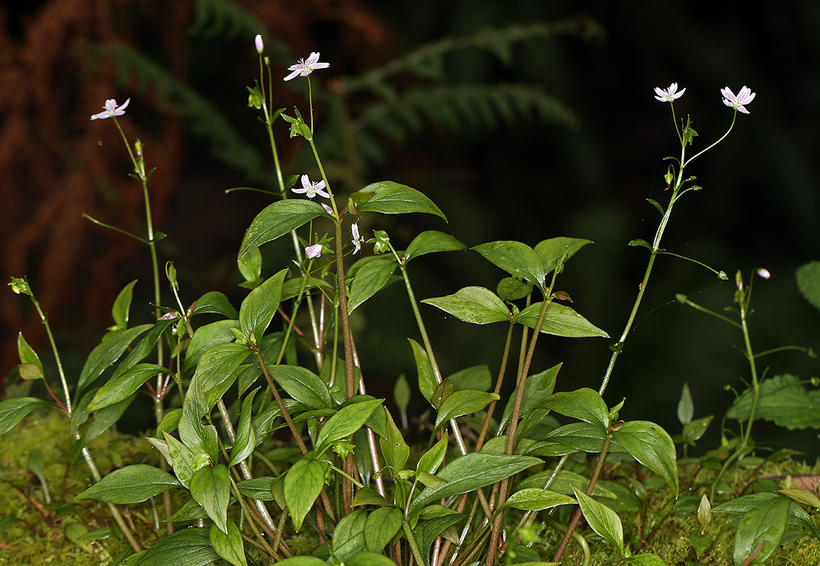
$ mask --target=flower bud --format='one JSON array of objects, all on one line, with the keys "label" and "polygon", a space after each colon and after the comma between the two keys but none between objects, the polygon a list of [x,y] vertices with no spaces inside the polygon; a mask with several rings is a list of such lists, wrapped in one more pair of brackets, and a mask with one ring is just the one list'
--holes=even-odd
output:
[{"label": "flower bud", "polygon": [[255,38],[255,46],[258,53],[261,54],[264,50],[264,43],[261,34],[257,34]]}]

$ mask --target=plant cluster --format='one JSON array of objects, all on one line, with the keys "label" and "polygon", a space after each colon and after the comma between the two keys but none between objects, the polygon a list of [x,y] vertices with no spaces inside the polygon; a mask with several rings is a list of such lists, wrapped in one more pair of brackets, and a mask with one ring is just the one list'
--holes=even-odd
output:
[{"label": "plant cluster", "polygon": [[[786,418],[782,400],[801,395],[816,402],[795,377],[759,377],[748,324],[752,286],[737,273],[734,310],[739,320],[711,312],[741,329],[751,382],[723,419],[721,448],[696,461],[678,457],[702,437],[712,418],[694,419],[693,402],[685,387],[678,413],[684,430],[674,438],[655,422],[623,420],[625,401],[609,407],[603,396],[631,331],[659,254],[695,262],[727,281],[727,274],[660,247],[673,209],[683,195],[702,189],[686,171],[692,162],[726,138],[755,96],[745,85],[736,96],[728,87],[721,90],[724,104],[733,109],[732,123],[722,137],[693,156],[686,155],[697,135],[689,118],[679,123],[673,105],[686,89],[655,89],[657,100],[669,103],[681,151],[667,169],[668,202],[649,201],[661,216],[653,241],[629,242],[649,251],[646,269],[626,325],[614,344],[599,389],[555,390],[561,366],[533,368],[533,356],[542,334],[575,338],[610,337],[573,308],[570,293],[559,286],[560,276],[589,239],[553,236],[532,246],[516,241],[489,241],[469,248],[504,273],[495,290],[469,285],[447,295],[418,300],[411,285],[410,266],[425,255],[468,249],[454,236],[432,229],[418,234],[405,249],[397,249],[386,231],[379,229],[378,215],[427,214],[446,220],[444,212],[422,191],[390,181],[374,182],[343,197],[330,184],[314,136],[312,72],[328,67],[317,52],[289,67],[284,80],[306,79],[308,112],[272,108],[273,71],[261,35],[255,38],[261,77],[249,90],[248,105],[258,111],[268,134],[279,198],[258,213],[244,234],[236,261],[248,292],[237,309],[221,292],[210,292],[192,302],[184,299],[172,261],[161,270],[155,245],[164,236],[153,227],[145,147],[139,140],[130,143],[117,120],[129,106],[110,99],[93,119],[111,119],[121,133],[144,195],[146,237],[128,234],[147,246],[151,253],[156,321],[136,326],[128,325],[134,281],[122,290],[112,309],[114,323],[71,384],[64,371],[46,318],[26,277],[11,279],[12,291],[30,297],[52,341],[62,395],[51,389],[40,357],[19,334],[20,377],[45,382],[51,399],[24,397],[0,401],[0,434],[8,433],[32,411],[49,406],[66,415],[70,439],[69,463],[81,458],[95,482],[74,498],[102,502],[116,523],[109,528],[132,547],[113,559],[116,564],[198,566],[223,560],[235,566],[281,562],[291,566],[413,564],[420,566],[483,564],[560,563],[573,540],[590,563],[589,537],[579,530],[582,519],[622,563],[652,566],[670,560],[708,563],[724,530],[734,529],[733,562],[738,565],[761,564],[792,536],[786,525],[797,525],[820,539],[820,532],[803,506],[820,507],[820,500],[808,490],[764,485],[727,495],[726,475],[733,465],[764,466],[750,433],[754,420]],[[394,389],[399,419],[368,392],[367,361],[359,359],[350,316],[391,283],[404,284],[419,334],[408,338],[418,374],[414,384],[399,378]],[[431,305],[468,324],[506,324],[508,328],[496,376],[484,364],[443,376],[419,304]],[[88,445],[119,420],[141,390],[153,399],[157,426],[146,438],[153,448],[103,476]],[[310,147],[319,176],[286,175],[272,127],[280,119]],[[659,557],[650,542],[666,520],[691,516],[701,528],[678,557]],[[414,386],[431,408],[425,438],[412,448],[406,438],[408,398]],[[120,507],[150,501],[155,523],[148,536],[140,536]],[[268,268],[263,246],[283,238],[293,247],[293,265]],[[163,303],[161,278],[164,274],[174,298],[173,307]],[[358,224],[362,215],[376,215],[371,236]],[[640,522],[636,536],[624,535],[624,520]],[[740,434],[733,435],[726,419],[740,421]],[[782,451],[767,457],[772,463],[789,455]],[[682,295],[679,302],[707,311]],[[28,465],[40,477],[37,461]],[[117,229],[89,216],[99,226]],[[765,268],[753,272],[768,279]]]}]

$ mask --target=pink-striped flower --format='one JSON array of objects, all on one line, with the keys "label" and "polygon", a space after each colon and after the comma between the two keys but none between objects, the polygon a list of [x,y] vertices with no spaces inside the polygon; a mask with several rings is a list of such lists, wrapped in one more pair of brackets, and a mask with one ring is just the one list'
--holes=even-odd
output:
[{"label": "pink-striped flower", "polygon": [[111,117],[124,115],[125,109],[130,102],[130,98],[120,106],[118,107],[115,99],[107,99],[104,106],[105,111],[91,116],[90,120],[102,119],[106,119]]},{"label": "pink-striped flower", "polygon": [[736,96],[728,86],[720,90],[724,98],[723,102],[726,106],[734,108],[738,111],[749,115],[749,111],[744,106],[752,102],[756,95],[749,88],[744,85]]},{"label": "pink-striped flower", "polygon": [[312,52],[307,59],[299,59],[298,63],[287,68],[293,72],[284,78],[285,81],[289,81],[298,76],[308,76],[315,70],[329,67],[329,63],[323,62],[319,62],[319,52]]},{"label": "pink-striped flower", "polygon": [[677,92],[678,84],[673,82],[667,89],[662,89],[656,86],[654,90],[656,94],[655,98],[660,101],[665,102],[672,102],[676,99],[683,95],[686,89],[687,88],[683,88],[680,92]]}]

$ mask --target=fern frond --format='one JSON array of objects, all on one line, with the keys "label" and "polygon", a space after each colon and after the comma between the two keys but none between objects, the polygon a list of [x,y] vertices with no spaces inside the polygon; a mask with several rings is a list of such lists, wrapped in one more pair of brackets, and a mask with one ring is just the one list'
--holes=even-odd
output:
[{"label": "fern frond", "polygon": [[357,137],[367,130],[375,130],[398,142],[406,141],[409,135],[421,133],[424,117],[436,125],[451,131],[458,131],[465,127],[481,127],[491,130],[497,129],[500,123],[511,125],[533,116],[544,122],[556,122],[571,127],[578,127],[578,119],[574,112],[561,101],[545,93],[539,87],[520,84],[502,84],[496,85],[442,86],[413,89],[394,99],[373,104],[365,109],[351,124],[353,132]]},{"label": "fern frond", "polygon": [[155,88],[162,103],[168,104],[173,113],[184,116],[188,121],[189,127],[194,134],[210,140],[212,155],[224,163],[245,173],[253,181],[265,180],[263,160],[256,147],[245,142],[225,116],[206,99],[182,81],[173,76],[165,69],[142,53],[121,44],[90,45],[89,53],[92,58],[109,60],[115,67],[118,81],[121,85],[134,81],[138,90],[144,91],[151,87]]},{"label": "fern frond", "polygon": [[347,92],[351,93],[364,89],[371,89],[382,83],[390,76],[402,71],[409,71],[426,78],[439,79],[444,78],[443,56],[453,51],[470,48],[479,48],[491,51],[507,66],[512,60],[512,48],[516,43],[563,34],[579,35],[583,40],[603,35],[602,28],[593,20],[586,16],[577,16],[552,22],[523,25],[513,25],[502,28],[485,30],[463,37],[447,39],[422,46],[403,57],[371,71],[359,78],[349,80],[346,84]]},{"label": "fern frond", "polygon": [[196,0],[193,7],[194,19],[188,30],[189,35],[194,36],[199,35],[211,39],[221,36],[229,41],[241,36],[246,38],[250,50],[252,38],[260,32],[264,36],[266,51],[274,59],[289,60],[291,57],[289,48],[274,37],[264,33],[265,25],[250,12],[245,9],[236,0]]}]

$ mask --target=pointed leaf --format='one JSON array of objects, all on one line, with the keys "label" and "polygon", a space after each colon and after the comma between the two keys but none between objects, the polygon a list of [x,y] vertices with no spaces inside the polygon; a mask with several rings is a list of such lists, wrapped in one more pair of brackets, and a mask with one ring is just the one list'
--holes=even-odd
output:
[{"label": "pointed leaf", "polygon": [[428,356],[426,350],[413,339],[408,339],[412,348],[418,374],[418,381],[419,389],[423,396],[430,402],[435,391],[438,386],[433,369]]},{"label": "pointed leaf", "polygon": [[482,325],[497,322],[511,321],[511,314],[505,303],[491,291],[483,287],[465,287],[448,296],[425,299],[420,302],[434,306],[448,313],[465,322]]},{"label": "pointed leaf", "polygon": [[152,328],[153,324],[145,324],[134,328],[117,330],[107,334],[103,342],[96,346],[88,357],[80,375],[76,388],[75,395],[79,397],[85,386],[101,375],[104,370],[115,362],[121,356],[136,337]]},{"label": "pointed leaf", "polygon": [[679,490],[675,445],[668,433],[657,424],[646,421],[632,421],[626,423],[613,433],[613,438],[619,442],[636,460],[662,477],[677,497]]},{"label": "pointed leaf", "polygon": [[293,399],[310,407],[316,409],[330,408],[334,405],[327,385],[319,376],[300,366],[281,365],[277,366],[270,366],[268,369],[271,376]]},{"label": "pointed leaf", "polygon": [[289,233],[316,218],[328,215],[319,203],[306,199],[289,199],[275,202],[263,209],[254,219],[246,232],[237,257],[244,256],[260,246]]},{"label": "pointed leaf", "polygon": [[350,293],[348,307],[348,311],[352,312],[359,306],[386,286],[391,282],[393,274],[398,266],[393,256],[384,256],[368,262],[364,264],[361,268],[357,270],[350,287]]},{"label": "pointed leaf", "polygon": [[406,263],[417,257],[431,253],[451,251],[456,251],[466,249],[466,245],[450,235],[439,231],[430,230],[421,233],[409,244],[404,254],[404,261]]},{"label": "pointed leaf", "polygon": [[590,527],[600,536],[615,546],[618,550],[620,555],[624,555],[623,526],[617,514],[606,506],[588,496],[573,486],[573,490],[586,520]]},{"label": "pointed leaf", "polygon": [[758,556],[747,564],[762,564],[779,545],[784,531],[790,505],[789,499],[784,497],[776,497],[762,503],[749,511],[741,517],[738,523],[735,539],[734,558],[735,565],[741,565],[761,546]]},{"label": "pointed leaf", "polygon": [[214,346],[201,355],[195,375],[205,399],[205,405],[202,410],[202,416],[211,410],[218,400],[229,389],[245,366],[243,365],[249,353],[249,348],[245,345],[234,343],[227,343]]},{"label": "pointed leaf", "polygon": [[383,456],[387,465],[391,467],[395,473],[403,470],[409,456],[410,449],[404,440],[402,435],[389,412],[385,407],[384,412],[386,416],[386,436],[380,439],[380,445]]},{"label": "pointed leaf", "polygon": [[284,484],[284,497],[293,521],[295,530],[299,531],[305,516],[307,515],[324,486],[325,474],[324,466],[318,461],[310,458],[302,458],[293,465],[285,475]]},{"label": "pointed leaf", "polygon": [[373,197],[358,206],[359,212],[374,212],[386,214],[427,213],[438,216],[447,221],[446,217],[438,207],[427,197],[413,188],[390,181],[384,181],[371,184],[361,189],[359,193],[374,193]]},{"label": "pointed leaf", "polygon": [[684,383],[680,399],[677,408],[677,413],[679,421],[684,426],[689,424],[692,420],[694,413],[694,409],[692,397],[687,383]]},{"label": "pointed leaf", "polygon": [[[69,460],[73,463],[80,454],[83,448],[117,422],[128,408],[136,397],[136,392],[123,400],[95,411],[93,415],[93,420],[89,426],[85,428],[81,435],[72,434],[70,442]],[[70,425],[72,431],[77,434],[79,425],[87,420],[87,406],[93,389],[75,406]],[[76,414],[82,412],[86,417],[75,419]]]},{"label": "pointed leaf", "polygon": [[445,466],[437,475],[446,482],[435,488],[425,488],[411,503],[408,510],[410,514],[419,513],[425,505],[439,499],[462,494],[500,481],[528,468],[542,463],[542,459],[523,456],[514,456],[477,453],[469,453],[454,460]]},{"label": "pointed leaf", "polygon": [[262,256],[259,247],[249,249],[245,254],[238,256],[237,265],[239,270],[246,282],[252,284],[251,288],[261,281],[262,261]]},{"label": "pointed leaf", "polygon": [[112,379],[98,390],[85,410],[90,413],[117,403],[127,398],[137,391],[146,381],[157,375],[167,372],[165,367],[149,363],[138,363],[118,377]]},{"label": "pointed leaf", "polygon": [[115,470],[104,477],[98,482],[76,496],[75,499],[94,499],[116,504],[132,504],[142,502],[167,490],[174,487],[181,487],[180,482],[168,473],[149,465],[139,464],[128,466]]},{"label": "pointed leaf", "polygon": [[373,411],[382,404],[383,400],[379,399],[375,399],[367,401],[355,403],[342,408],[336,414],[329,418],[320,431],[316,441],[316,451],[321,453],[324,447],[337,441],[348,438],[355,432],[361,428],[368,419]]},{"label": "pointed leaf", "polygon": [[[562,362],[538,374],[528,376],[525,382],[524,391],[520,411],[525,418],[534,407],[553,393],[558,373],[562,366]],[[511,395],[509,400],[504,410],[499,427],[500,432],[506,428],[512,417],[517,391],[517,387]],[[542,411],[539,421],[546,415],[546,411]]]},{"label": "pointed leaf", "polygon": [[184,487],[188,488],[193,477],[199,470],[210,465],[211,461],[209,455],[204,452],[194,451],[178,440],[166,432],[163,432],[164,436],[170,463],[178,480]]},{"label": "pointed leaf", "polygon": [[52,404],[40,399],[29,397],[22,397],[20,398],[13,398],[0,402],[0,435],[4,434],[10,430],[31,412],[40,407],[47,406],[53,406]]},{"label": "pointed leaf", "polygon": [[256,437],[251,422],[253,403],[254,397],[259,388],[250,392],[243,401],[234,444],[231,451],[228,467],[235,465],[247,459],[253,451],[256,445]]},{"label": "pointed leaf", "polygon": [[139,556],[139,560],[135,566],[205,566],[211,564],[219,559],[219,555],[214,551],[210,539],[210,529],[200,528],[189,528],[177,531],[163,538],[142,555],[132,555],[128,560],[128,566],[132,566],[133,556]]},{"label": "pointed leaf", "polygon": [[[540,330],[543,333],[572,338],[585,337],[610,337],[606,332],[592,324],[586,319],[568,306],[553,302],[549,306]],[[535,328],[542,306],[541,301],[531,305],[523,310],[514,317],[514,321],[530,328]]]},{"label": "pointed leaf", "polygon": [[551,508],[556,506],[570,504],[575,504],[576,500],[566,495],[549,490],[536,488],[526,488],[518,491],[511,495],[506,501],[504,506],[527,511],[537,511]]},{"label": "pointed leaf", "polygon": [[797,285],[801,293],[808,302],[817,308],[820,308],[820,261],[813,261],[799,267],[796,272]]},{"label": "pointed leaf", "polygon": [[448,444],[448,434],[445,432],[440,440],[431,448],[420,457],[416,469],[417,474],[424,472],[434,474],[444,460]]},{"label": "pointed leaf", "polygon": [[609,425],[609,411],[606,404],[597,392],[589,388],[581,388],[575,391],[554,393],[539,403],[539,407],[544,407],[563,415],[596,425],[605,430]]},{"label": "pointed leaf", "polygon": [[579,250],[586,245],[594,242],[584,239],[564,237],[557,237],[545,240],[535,246],[534,250],[542,262],[542,268],[546,274],[552,272],[557,266],[562,265]]},{"label": "pointed leaf", "polygon": [[209,517],[222,532],[228,535],[227,516],[227,511],[230,495],[230,477],[226,467],[220,463],[212,466],[205,466],[195,473],[190,483],[190,494],[204,509]]},{"label": "pointed leaf", "polygon": [[402,527],[403,515],[400,509],[393,507],[381,507],[371,512],[367,518],[364,527],[364,535],[368,552],[380,553]]},{"label": "pointed leaf", "polygon": [[133,289],[137,281],[136,279],[125,286],[116,298],[112,308],[112,317],[117,327],[123,329],[127,328],[129,317],[130,308],[132,300]]},{"label": "pointed leaf", "polygon": [[39,368],[39,373],[42,375],[44,371],[42,363],[39,357],[33,349],[29,345],[23,336],[22,331],[18,335],[17,345],[18,347],[18,353],[21,364],[30,364]]},{"label": "pointed leaf", "polygon": [[437,428],[442,424],[454,418],[475,413],[483,409],[492,402],[501,399],[498,394],[480,391],[468,390],[466,391],[456,391],[449,395],[439,406],[436,421],[434,426]]},{"label": "pointed leaf", "polygon": [[492,377],[488,365],[478,365],[460,371],[446,378],[453,384],[453,388],[457,391],[466,390],[488,391],[492,387],[493,383]]},{"label": "pointed leaf", "polygon": [[[244,335],[252,338],[258,343],[271,321],[280,303],[282,284],[288,272],[287,268],[283,269],[252,290],[242,303],[240,307],[239,316],[240,327]],[[296,202],[294,201],[279,201],[283,202]]]},{"label": "pointed leaf", "polygon": [[229,319],[238,319],[238,312],[223,293],[215,291],[211,291],[206,293],[196,301],[194,310],[191,312],[191,316],[206,313],[220,314]]},{"label": "pointed leaf", "polygon": [[544,287],[546,274],[539,256],[534,250],[525,244],[515,241],[495,241],[472,247],[486,259],[511,275],[526,280],[540,288]]},{"label": "pointed leaf", "polygon": [[184,362],[182,372],[185,373],[190,369],[196,366],[202,354],[217,345],[230,343],[234,341],[236,337],[232,330],[239,329],[239,321],[234,319],[220,320],[197,328],[191,338],[187,348]]},{"label": "pointed leaf", "polygon": [[216,524],[211,525],[209,536],[211,544],[215,552],[222,558],[234,566],[247,566],[247,562],[244,551],[244,546],[240,530],[232,519],[228,519],[227,526],[227,533],[225,533],[218,528]]}]

